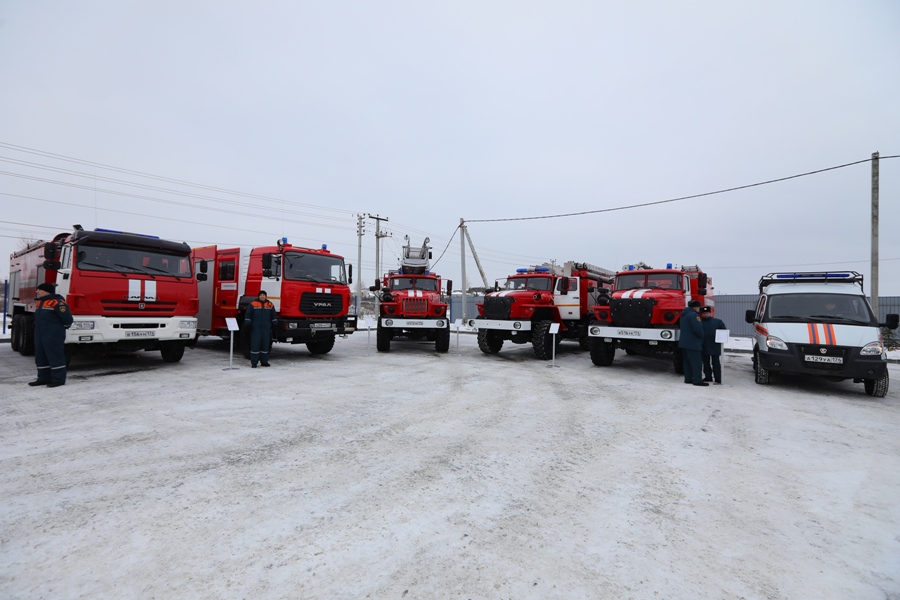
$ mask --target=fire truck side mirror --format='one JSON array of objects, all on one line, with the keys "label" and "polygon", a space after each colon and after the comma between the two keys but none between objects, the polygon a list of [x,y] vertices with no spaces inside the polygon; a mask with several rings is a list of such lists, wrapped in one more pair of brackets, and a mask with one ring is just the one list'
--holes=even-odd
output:
[{"label": "fire truck side mirror", "polygon": [[569,279],[566,277],[562,277],[560,280],[560,285],[559,287],[561,295],[567,295],[569,291]]},{"label": "fire truck side mirror", "polygon": [[43,268],[48,271],[58,271],[61,267],[61,262],[57,260],[45,260],[43,264]]},{"label": "fire truck side mirror", "polygon": [[704,296],[707,295],[707,289],[703,288],[702,289],[698,289],[698,295]]},{"label": "fire truck side mirror", "polygon": [[590,293],[593,293],[597,291],[597,288],[594,286],[588,286],[587,290],[589,294]]},{"label": "fire truck side mirror", "polygon": [[376,279],[375,284],[373,287],[372,291],[377,291],[381,289],[381,281],[378,279]]},{"label": "fire truck side mirror", "polygon": [[[262,255],[262,266],[263,270],[271,272],[272,266],[272,253],[266,253]],[[267,275],[270,276],[272,275]]]},{"label": "fire truck side mirror", "polygon": [[43,250],[43,255],[45,259],[54,260],[58,251],[57,245],[53,243],[45,243]]},{"label": "fire truck side mirror", "polygon": [[446,285],[446,294],[451,296],[452,292],[452,280],[447,280]]},{"label": "fire truck side mirror", "polygon": [[353,283],[353,269],[352,264],[348,264],[348,283],[351,284]]},{"label": "fire truck side mirror", "polygon": [[754,310],[746,310],[745,315],[745,321],[750,324],[754,323],[756,311]]},{"label": "fire truck side mirror", "polygon": [[198,272],[196,275],[196,278],[198,282],[202,282],[207,280],[208,279],[208,275],[207,274],[202,272]]},{"label": "fire truck side mirror", "polygon": [[[698,276],[698,290],[705,290],[708,286],[708,277],[706,273],[701,272]],[[701,293],[705,294],[705,291]]]},{"label": "fire truck side mirror", "polygon": [[206,260],[204,260],[199,263],[199,269],[200,273],[206,274],[208,271],[208,265]]}]

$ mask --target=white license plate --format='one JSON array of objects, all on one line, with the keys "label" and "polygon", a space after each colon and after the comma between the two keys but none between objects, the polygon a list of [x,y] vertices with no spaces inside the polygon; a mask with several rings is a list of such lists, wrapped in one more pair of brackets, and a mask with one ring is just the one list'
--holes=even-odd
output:
[{"label": "white license plate", "polygon": [[155,331],[129,331],[125,333],[125,337],[155,337]]},{"label": "white license plate", "polygon": [[330,329],[334,326],[330,323],[313,323],[309,326],[312,328]]},{"label": "white license plate", "polygon": [[843,357],[820,356],[814,355],[806,355],[805,360],[809,362],[827,363],[836,364],[843,364]]}]

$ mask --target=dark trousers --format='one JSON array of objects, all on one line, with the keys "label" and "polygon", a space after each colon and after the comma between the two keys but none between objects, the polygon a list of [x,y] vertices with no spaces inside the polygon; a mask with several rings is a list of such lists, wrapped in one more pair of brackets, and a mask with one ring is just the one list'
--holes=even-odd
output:
[{"label": "dark trousers", "polygon": [[685,383],[701,383],[703,378],[702,371],[701,350],[696,350],[682,349]]},{"label": "dark trousers", "polygon": [[261,327],[253,327],[251,331],[251,364],[256,365],[259,361],[264,365],[269,364],[269,351],[271,336],[271,331],[270,327]]},{"label": "dark trousers", "polygon": [[35,362],[37,369],[37,381],[44,383],[66,383],[66,362],[64,345],[65,335],[64,330],[61,335],[35,335]]},{"label": "dark trousers", "polygon": [[712,355],[703,353],[702,356],[704,377],[707,379],[713,379],[718,382],[721,382],[722,377],[721,372],[721,364],[719,355]]}]

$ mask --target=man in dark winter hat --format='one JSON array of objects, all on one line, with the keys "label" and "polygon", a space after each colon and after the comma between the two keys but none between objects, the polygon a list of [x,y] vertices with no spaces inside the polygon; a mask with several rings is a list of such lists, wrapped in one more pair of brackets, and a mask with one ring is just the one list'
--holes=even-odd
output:
[{"label": "man in dark winter hat", "polygon": [[682,353],[685,383],[691,383],[696,386],[709,386],[707,382],[702,381],[701,351],[703,346],[704,332],[699,313],[702,304],[697,301],[691,300],[680,316],[680,335],[678,345]]},{"label": "man in dark winter hat", "polygon": [[705,306],[700,309],[700,314],[704,331],[704,338],[701,357],[703,366],[704,381],[708,382],[713,381],[717,384],[722,384],[722,379],[720,358],[721,352],[721,345],[715,341],[717,330],[727,330],[727,327],[723,321],[712,316],[712,307]]},{"label": "man in dark winter hat", "polygon": [[51,388],[64,385],[66,381],[66,369],[65,346],[66,329],[70,327],[73,321],[73,317],[63,297],[55,294],[55,284],[43,283],[38,286],[35,294],[36,306],[34,321],[35,362],[37,367],[37,380],[29,382],[30,386],[46,385]]},{"label": "man in dark winter hat", "polygon": [[258,295],[258,299],[252,302],[248,307],[245,314],[245,323],[250,323],[251,349],[251,367],[256,368],[258,362],[264,367],[269,367],[269,352],[271,336],[271,330],[277,319],[274,305],[267,300],[267,293],[261,290]]}]

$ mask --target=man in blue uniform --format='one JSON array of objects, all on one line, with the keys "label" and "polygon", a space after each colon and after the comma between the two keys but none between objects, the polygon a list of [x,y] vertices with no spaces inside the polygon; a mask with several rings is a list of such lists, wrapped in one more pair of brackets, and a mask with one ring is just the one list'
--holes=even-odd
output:
[{"label": "man in blue uniform", "polygon": [[723,321],[712,316],[712,307],[705,306],[701,308],[700,313],[702,320],[702,324],[704,331],[704,338],[701,357],[703,366],[704,380],[705,382],[713,381],[717,384],[722,384],[722,379],[720,358],[721,352],[721,345],[715,341],[717,330],[726,330],[727,328]]},{"label": "man in blue uniform", "polygon": [[691,300],[680,316],[680,335],[678,345],[682,352],[683,359],[685,383],[691,383],[696,386],[706,386],[710,385],[702,380],[701,351],[703,346],[704,332],[699,313],[701,302]]},{"label": "man in blue uniform", "polygon": [[269,367],[269,351],[272,327],[276,322],[276,313],[274,305],[266,299],[268,294],[264,291],[260,291],[257,300],[253,301],[248,307],[245,314],[245,322],[250,324],[251,330],[251,367],[256,368],[258,362],[264,367]]},{"label": "man in blue uniform", "polygon": [[37,367],[37,379],[27,384],[31,386],[46,385],[51,388],[64,385],[66,381],[66,360],[64,347],[66,332],[73,322],[73,317],[63,297],[56,294],[54,284],[44,283],[38,286],[35,294],[36,306],[34,321],[35,362]]}]

